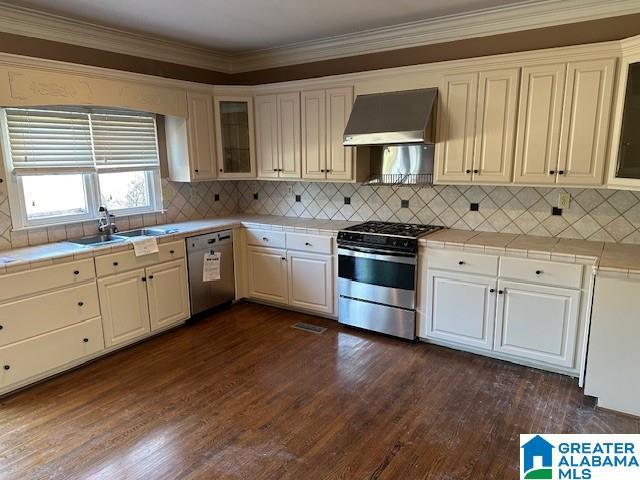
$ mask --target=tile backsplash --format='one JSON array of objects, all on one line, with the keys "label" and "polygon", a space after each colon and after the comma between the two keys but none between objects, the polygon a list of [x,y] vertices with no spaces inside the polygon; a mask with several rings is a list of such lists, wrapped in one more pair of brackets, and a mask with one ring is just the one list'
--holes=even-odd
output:
[{"label": "tile backsplash", "polygon": [[[455,228],[495,232],[503,232],[629,243],[640,243],[640,192],[600,189],[576,189],[490,186],[377,187],[348,184],[332,184],[326,183],[249,181],[236,183],[239,193],[239,212],[361,221],[374,220],[437,224]],[[572,200],[569,208],[562,210],[561,215],[552,215],[553,206],[557,206],[559,193],[570,193]]]},{"label": "tile backsplash", "polygon": [[[187,184],[162,180],[165,209],[163,214],[136,215],[116,218],[121,230],[138,227],[239,213],[250,213],[359,221],[376,220],[439,224],[449,227],[484,231],[517,233],[640,244],[640,192],[599,189],[578,189],[488,186],[376,187],[344,183],[248,181],[222,181]],[[95,233],[96,222],[90,222],[11,233],[10,213],[5,183],[0,183],[0,250],[49,242]],[[558,215],[552,215],[553,207],[557,206],[558,194],[567,192],[571,194],[571,204]]]}]

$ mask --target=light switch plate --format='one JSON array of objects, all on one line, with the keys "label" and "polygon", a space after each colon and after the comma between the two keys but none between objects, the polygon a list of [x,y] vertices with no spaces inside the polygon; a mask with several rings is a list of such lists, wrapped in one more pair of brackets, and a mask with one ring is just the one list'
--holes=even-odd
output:
[{"label": "light switch plate", "polygon": [[558,196],[558,203],[557,207],[561,209],[567,209],[570,207],[571,199],[571,195],[568,193],[560,193]]}]

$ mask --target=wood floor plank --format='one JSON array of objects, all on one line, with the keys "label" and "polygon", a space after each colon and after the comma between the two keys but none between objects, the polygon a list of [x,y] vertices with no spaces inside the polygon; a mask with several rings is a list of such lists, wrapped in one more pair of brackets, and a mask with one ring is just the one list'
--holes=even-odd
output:
[{"label": "wood floor plank", "polygon": [[[182,327],[0,400],[0,478],[5,479],[294,479],[518,479],[519,434],[533,432],[640,433],[640,420],[594,409],[593,400],[583,396],[574,379],[431,345],[408,342],[343,327],[332,321],[254,304],[240,304],[200,322]],[[319,336],[290,327],[301,320],[328,328]]]}]

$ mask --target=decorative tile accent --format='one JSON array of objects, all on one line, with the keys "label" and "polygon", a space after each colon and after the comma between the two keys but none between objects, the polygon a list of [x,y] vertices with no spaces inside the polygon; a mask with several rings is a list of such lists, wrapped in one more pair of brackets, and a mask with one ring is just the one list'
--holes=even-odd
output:
[{"label": "decorative tile accent", "polygon": [[[237,181],[239,212],[359,221],[374,220],[438,224],[453,228],[520,234],[529,234],[564,238],[598,240],[626,243],[640,243],[640,192],[621,191],[598,189],[581,189],[485,186],[376,187],[348,184],[332,184],[301,182],[291,182]],[[561,216],[552,215],[559,193],[570,192],[572,199],[570,207],[562,210]],[[293,209],[292,194],[287,193],[289,185],[302,196],[302,208]],[[469,211],[472,203],[478,203],[478,211]],[[351,198],[350,204],[344,204],[345,195]],[[252,197],[255,192],[259,193],[259,200]],[[408,207],[401,208],[404,201],[408,201]]]}]

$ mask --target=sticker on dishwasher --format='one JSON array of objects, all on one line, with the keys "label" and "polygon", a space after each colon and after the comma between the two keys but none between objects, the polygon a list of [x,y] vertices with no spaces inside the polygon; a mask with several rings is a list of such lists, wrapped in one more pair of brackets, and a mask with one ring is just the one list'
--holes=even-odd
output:
[{"label": "sticker on dishwasher", "polygon": [[220,279],[220,272],[221,252],[209,252],[204,254],[203,277],[203,282],[208,282],[218,280]]}]

